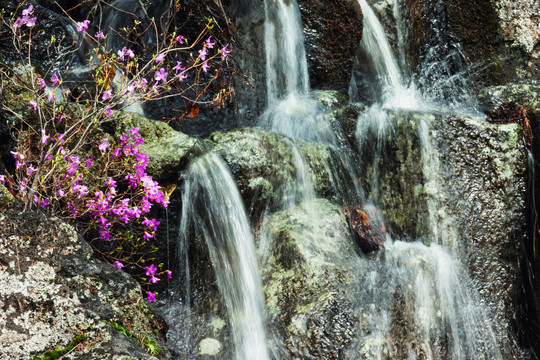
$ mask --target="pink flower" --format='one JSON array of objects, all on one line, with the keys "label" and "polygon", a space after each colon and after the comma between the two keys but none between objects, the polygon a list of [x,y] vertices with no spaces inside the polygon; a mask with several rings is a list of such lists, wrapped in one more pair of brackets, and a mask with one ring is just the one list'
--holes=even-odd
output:
[{"label": "pink flower", "polygon": [[150,282],[148,283],[152,283],[154,284],[160,281],[160,279],[154,276],[152,276],[148,281]]},{"label": "pink flower", "polygon": [[95,37],[98,38],[104,38],[104,34],[102,30],[99,31],[99,32],[95,34]]},{"label": "pink flower", "polygon": [[42,136],[41,140],[42,144],[47,144],[48,140],[50,136],[46,135],[46,133],[45,129],[43,129],[41,130]]},{"label": "pink flower", "polygon": [[134,52],[130,49],[128,49],[126,50],[126,54],[129,58],[133,59],[135,56]]},{"label": "pink flower", "polygon": [[92,167],[93,163],[92,162],[92,158],[88,159],[86,161],[86,168],[88,168]]},{"label": "pink flower", "polygon": [[167,276],[169,279],[172,278],[172,271],[168,270],[167,271]]},{"label": "pink flower", "polygon": [[65,192],[61,189],[59,190],[58,191],[58,196],[61,198],[65,196]]},{"label": "pink flower", "polygon": [[107,108],[106,113],[107,116],[111,117],[112,111],[110,108]]},{"label": "pink flower", "polygon": [[148,227],[149,229],[154,231],[157,230],[157,226],[161,223],[158,220],[154,219],[146,219],[142,221],[142,224]]},{"label": "pink flower", "polygon": [[108,142],[108,138],[105,138],[102,143],[98,146],[99,150],[103,153],[105,153],[106,150],[109,146]]},{"label": "pink flower", "polygon": [[105,91],[104,91],[102,96],[102,100],[106,100],[112,97],[112,88],[110,88]]},{"label": "pink flower", "polygon": [[43,78],[39,78],[37,79],[37,83],[40,87],[40,91],[41,90],[46,87],[46,83]]},{"label": "pink flower", "polygon": [[4,175],[0,175],[0,183],[5,184],[5,176]]},{"label": "pink flower", "polygon": [[162,68],[158,71],[156,71],[155,75],[155,79],[157,82],[162,81],[165,83],[167,82],[167,77],[168,73],[165,72],[164,68]]},{"label": "pink flower", "polygon": [[26,20],[26,25],[27,27],[31,27],[35,25],[37,18],[33,17],[35,18],[27,19]]},{"label": "pink flower", "polygon": [[29,5],[29,7],[28,8],[23,10],[22,13],[22,15],[26,17],[31,14],[33,13],[33,5]]},{"label": "pink flower", "polygon": [[57,73],[54,73],[52,77],[50,78],[50,82],[51,81],[53,86],[56,86],[59,81],[59,77],[58,77]]},{"label": "pink flower", "polygon": [[154,292],[148,291],[147,293],[148,297],[147,295],[147,299],[151,304],[151,302],[155,302],[156,301],[156,297]]},{"label": "pink flower", "polygon": [[16,28],[18,28],[22,26],[23,24],[23,18],[22,20],[19,16],[19,19],[18,17],[16,21],[15,21],[13,26]]},{"label": "pink flower", "polygon": [[210,67],[208,64],[208,61],[205,61],[202,66],[203,71],[206,73]]},{"label": "pink flower", "polygon": [[48,102],[49,101],[54,101],[56,100],[54,92],[52,90],[48,90],[47,95]]},{"label": "pink flower", "polygon": [[152,264],[149,266],[144,268],[146,271],[146,275],[149,276],[154,276],[157,270],[157,269],[154,264]]},{"label": "pink flower", "polygon": [[207,39],[206,39],[205,43],[208,48],[213,48],[216,43],[217,42],[212,42],[211,40],[211,36]]},{"label": "pink flower", "polygon": [[50,201],[46,198],[41,202],[41,206],[44,208],[50,204]]},{"label": "pink flower", "polygon": [[205,46],[204,48],[198,51],[199,55],[199,57],[202,61],[206,60],[206,56],[208,55],[208,50]]},{"label": "pink flower", "polygon": [[108,231],[100,230],[99,233],[100,234],[100,238],[106,240],[110,240],[110,233]]},{"label": "pink flower", "polygon": [[37,110],[37,102],[34,100],[30,100],[29,104],[30,104],[29,108],[34,108],[32,109]]},{"label": "pink flower", "polygon": [[186,79],[188,78],[188,77],[185,72],[184,70],[183,72],[181,72],[178,76],[178,80],[181,82]]},{"label": "pink flower", "polygon": [[82,22],[78,22],[76,23],[77,27],[77,32],[85,33],[88,28],[90,21],[89,20],[85,20]]},{"label": "pink flower", "polygon": [[27,168],[27,175],[29,176],[33,175],[31,174],[37,170],[33,165],[34,164],[30,164]]},{"label": "pink flower", "polygon": [[155,62],[158,63],[163,62],[165,57],[165,55],[166,54],[162,53],[155,56]]},{"label": "pink flower", "polygon": [[221,55],[222,53],[221,59],[224,60],[225,60],[225,59],[230,52],[231,54],[231,50],[228,50],[227,48],[229,44],[225,45],[221,50],[220,48]]},{"label": "pink flower", "polygon": [[122,263],[118,261],[114,263],[113,264],[113,265],[120,269],[126,266],[122,264]]},{"label": "pink flower", "polygon": [[148,241],[153,238],[153,235],[147,232],[144,232],[143,237],[146,241]]},{"label": "pink flower", "polygon": [[176,36],[176,41],[178,41],[181,45],[183,42],[187,43],[187,39],[184,36],[180,35],[177,38]]},{"label": "pink flower", "polygon": [[186,69],[181,66],[181,62],[179,61],[177,61],[177,65],[173,68],[175,70],[175,74],[178,74],[178,71],[182,71]]}]

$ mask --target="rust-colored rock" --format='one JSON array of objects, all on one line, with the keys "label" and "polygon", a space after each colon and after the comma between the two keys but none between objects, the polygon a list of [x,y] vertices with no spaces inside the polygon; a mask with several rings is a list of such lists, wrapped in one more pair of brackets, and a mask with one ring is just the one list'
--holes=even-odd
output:
[{"label": "rust-colored rock", "polygon": [[378,226],[363,210],[361,206],[342,206],[341,208],[346,218],[355,241],[362,251],[364,253],[368,253],[384,249],[384,244],[385,232],[384,228]]}]

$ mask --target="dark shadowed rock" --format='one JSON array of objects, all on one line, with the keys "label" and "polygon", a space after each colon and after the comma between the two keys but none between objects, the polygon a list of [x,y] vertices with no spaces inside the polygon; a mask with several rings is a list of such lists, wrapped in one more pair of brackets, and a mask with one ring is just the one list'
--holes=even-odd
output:
[{"label": "dark shadowed rock", "polygon": [[347,94],[353,66],[355,52],[362,37],[363,29],[362,12],[357,0],[337,0],[333,1],[313,0],[299,0],[298,4],[300,9],[304,26],[304,35],[311,87],[315,89],[328,89],[339,90]]}]

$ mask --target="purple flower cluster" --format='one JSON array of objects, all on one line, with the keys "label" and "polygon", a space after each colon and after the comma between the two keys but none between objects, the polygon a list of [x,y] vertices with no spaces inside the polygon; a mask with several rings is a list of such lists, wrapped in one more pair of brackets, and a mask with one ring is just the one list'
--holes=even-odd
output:
[{"label": "purple flower cluster", "polygon": [[15,28],[19,28],[26,24],[27,27],[31,27],[35,25],[37,19],[36,17],[30,18],[29,16],[33,14],[33,5],[30,5],[27,9],[23,10],[22,13],[23,17],[22,18],[20,17],[15,21],[13,25]]}]

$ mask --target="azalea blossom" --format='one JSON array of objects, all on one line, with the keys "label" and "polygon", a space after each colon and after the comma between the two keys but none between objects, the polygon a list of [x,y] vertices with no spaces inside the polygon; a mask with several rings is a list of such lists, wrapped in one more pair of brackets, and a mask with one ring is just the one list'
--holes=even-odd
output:
[{"label": "azalea blossom", "polygon": [[99,32],[95,34],[95,37],[98,38],[104,38],[104,34],[102,30],[99,31]]},{"label": "azalea blossom", "polygon": [[42,144],[47,144],[48,140],[50,136],[47,135],[45,129],[43,129],[41,130],[42,136],[41,140]]},{"label": "azalea blossom", "polygon": [[53,86],[56,86],[59,81],[59,77],[58,77],[57,73],[54,73],[52,77],[50,78],[50,82],[51,81]]},{"label": "azalea blossom", "polygon": [[29,102],[30,106],[28,107],[34,108],[32,109],[37,110],[37,102],[34,100],[30,100]]},{"label": "azalea blossom", "polygon": [[5,184],[5,176],[4,175],[0,175],[0,183]]},{"label": "azalea blossom", "polygon": [[54,101],[56,100],[54,92],[52,90],[48,90],[47,95],[48,102],[49,101]]},{"label": "azalea blossom", "polygon": [[207,40],[206,38],[205,45],[209,48],[213,48],[216,43],[217,42],[212,42],[211,39],[211,35]]},{"label": "azalea blossom", "polygon": [[102,96],[102,100],[106,100],[112,97],[112,88],[110,88],[105,91],[104,91]]},{"label": "azalea blossom", "polygon": [[77,27],[77,32],[85,33],[88,28],[90,21],[89,20],[85,20],[82,22],[78,22],[76,23]]},{"label": "azalea blossom", "polygon": [[230,52],[231,54],[231,50],[228,50],[227,48],[229,44],[226,45],[221,49],[220,50],[221,55],[222,53],[221,59],[224,60],[225,60],[225,59]]},{"label": "azalea blossom", "polygon": [[165,54],[163,53],[159,54],[155,57],[155,62],[158,63],[163,62],[165,58]]},{"label": "azalea blossom", "polygon": [[101,152],[104,153],[109,146],[108,142],[108,138],[105,138],[103,141],[98,147]]},{"label": "azalea blossom", "polygon": [[125,265],[118,261],[114,263],[113,264],[113,265],[120,269],[124,267],[125,267]]},{"label": "azalea blossom", "polygon": [[206,60],[206,56],[208,55],[208,50],[205,46],[204,48],[198,51],[199,55],[199,57],[202,61]]},{"label": "azalea blossom", "polygon": [[148,291],[147,293],[148,297],[147,295],[147,300],[150,302],[155,302],[156,300],[156,294],[150,291]]},{"label": "azalea blossom", "polygon": [[155,75],[155,79],[157,82],[162,81],[166,83],[167,81],[167,77],[168,73],[166,72],[165,72],[164,68],[162,68],[158,71],[156,71]]},{"label": "azalea blossom", "polygon": [[158,282],[159,280],[160,282],[160,279],[154,276],[152,276],[148,281],[149,283],[153,283],[154,284]]},{"label": "azalea blossom", "polygon": [[146,271],[146,275],[149,276],[154,276],[157,270],[156,266],[153,264],[151,264],[151,265],[144,268]]},{"label": "azalea blossom", "polygon": [[210,67],[208,64],[208,61],[205,61],[202,66],[203,71],[206,73]]},{"label": "azalea blossom", "polygon": [[186,79],[188,78],[188,76],[185,72],[184,70],[183,72],[181,72],[178,76],[178,80],[181,82]]},{"label": "azalea blossom", "polygon": [[181,62],[179,61],[177,61],[177,63],[175,67],[173,69],[175,70],[175,74],[178,74],[178,71],[184,71],[185,69],[185,68],[181,66]]},{"label": "azalea blossom", "polygon": [[180,35],[177,38],[176,36],[176,41],[178,41],[181,45],[183,42],[187,43],[187,39],[184,36]]},{"label": "azalea blossom", "polygon": [[41,90],[46,87],[46,83],[44,79],[43,78],[39,78],[37,79],[37,83],[40,87],[40,91]]}]

